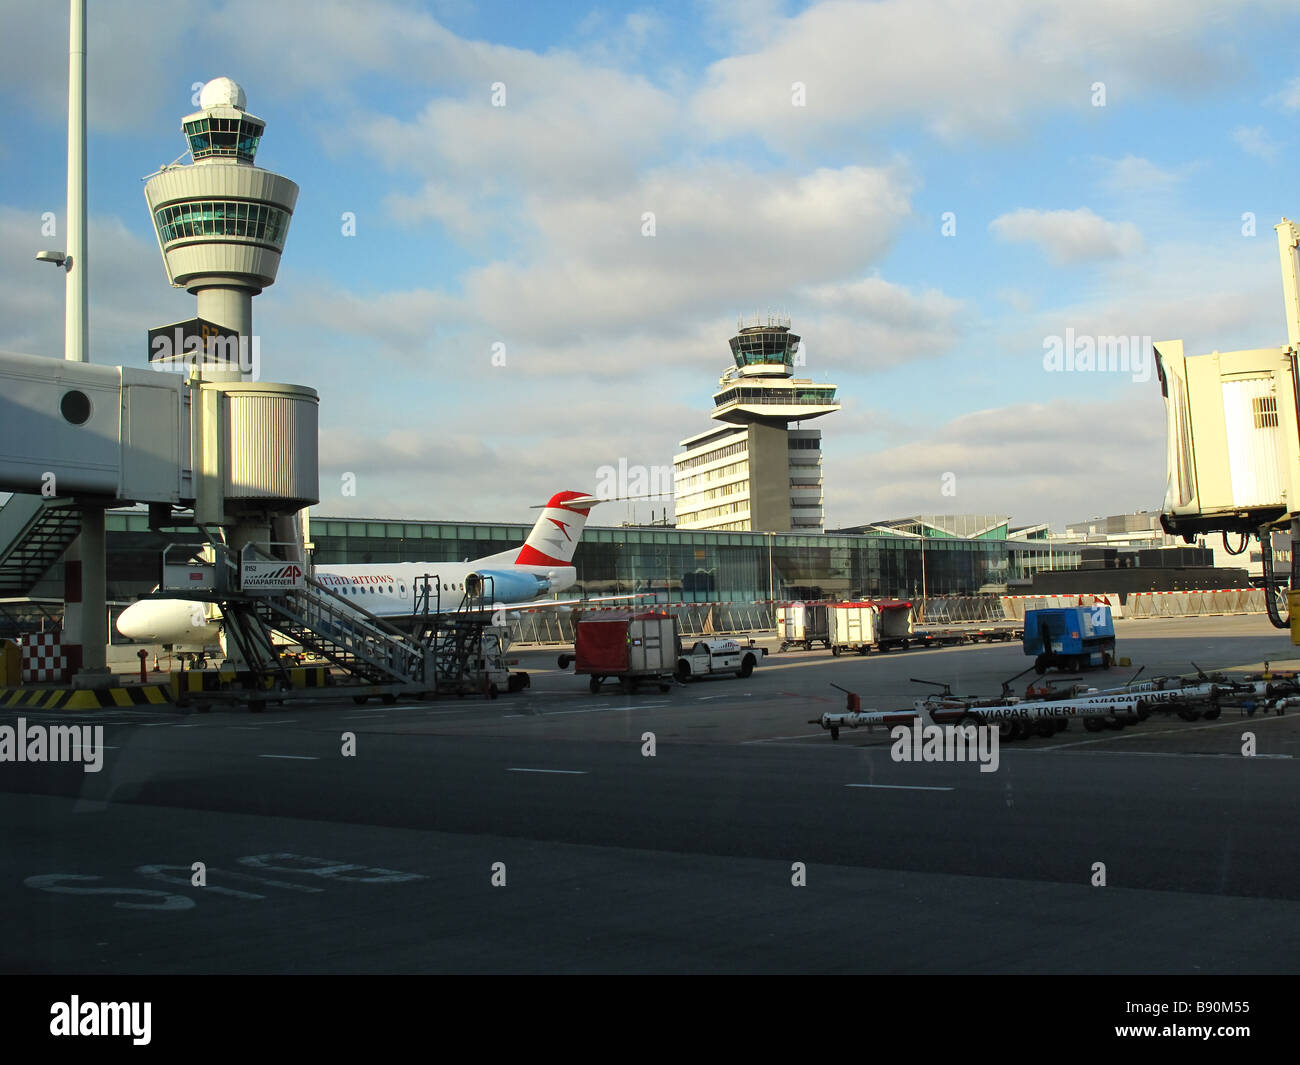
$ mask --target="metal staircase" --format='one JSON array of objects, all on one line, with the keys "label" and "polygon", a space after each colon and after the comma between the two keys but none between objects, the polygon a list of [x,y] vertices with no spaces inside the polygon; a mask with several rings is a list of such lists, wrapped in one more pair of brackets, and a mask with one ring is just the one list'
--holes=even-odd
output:
[{"label": "metal staircase", "polygon": [[433,654],[423,643],[361,607],[349,602],[308,578],[307,587],[302,591],[226,604],[227,613],[255,615],[264,628],[274,629],[362,680],[374,684],[407,684],[427,690],[433,690],[429,675]]},{"label": "metal staircase", "polygon": [[[213,544],[213,562],[189,562],[178,568],[182,575],[154,594],[165,599],[172,596],[220,603],[226,633],[250,671],[262,677],[277,678],[285,689],[291,682],[271,634],[278,633],[328,661],[365,684],[420,693],[476,693],[483,688],[483,642],[494,599],[491,582],[452,611],[441,610],[438,576],[426,575],[415,582],[414,623],[409,633],[307,576],[303,588],[260,594],[240,591],[240,566],[222,545]],[[189,586],[192,575],[199,566],[213,570],[202,590]],[[250,558],[272,560],[257,550]],[[164,557],[164,580],[170,570]]]},{"label": "metal staircase", "polygon": [[0,596],[26,596],[53,564],[59,560],[80,531],[81,515],[70,499],[49,499],[39,496],[15,494],[0,510]]}]

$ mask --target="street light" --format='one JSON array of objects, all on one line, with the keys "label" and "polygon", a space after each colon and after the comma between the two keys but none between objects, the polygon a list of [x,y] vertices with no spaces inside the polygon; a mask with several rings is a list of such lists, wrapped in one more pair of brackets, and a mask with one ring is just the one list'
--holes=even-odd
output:
[{"label": "street light", "polygon": [[61,266],[66,272],[70,271],[73,265],[73,257],[62,251],[52,250],[43,250],[37,252],[35,257],[37,261],[52,263],[57,266]]}]

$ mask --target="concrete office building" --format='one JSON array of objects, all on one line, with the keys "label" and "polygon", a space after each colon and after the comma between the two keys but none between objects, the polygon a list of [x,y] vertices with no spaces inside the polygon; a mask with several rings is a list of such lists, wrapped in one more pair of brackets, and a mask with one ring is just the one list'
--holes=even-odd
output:
[{"label": "concrete office building", "polygon": [[674,462],[675,511],[677,528],[769,532],[823,532],[824,504],[820,430],[790,427],[840,409],[834,385],[793,378],[795,364],[802,365],[799,336],[790,332],[790,319],[770,316],[763,321],[741,322],[730,344],[735,365],[722,374],[714,400],[713,418],[722,425],[681,441]]}]

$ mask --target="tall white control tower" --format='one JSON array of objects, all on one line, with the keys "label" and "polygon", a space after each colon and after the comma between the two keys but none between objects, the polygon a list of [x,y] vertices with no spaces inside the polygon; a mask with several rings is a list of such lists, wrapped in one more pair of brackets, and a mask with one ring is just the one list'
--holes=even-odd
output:
[{"label": "tall white control tower", "polygon": [[[275,281],[299,187],[291,180],[253,165],[265,122],[248,112],[243,88],[227,77],[210,80],[200,92],[200,110],[183,118],[182,126],[194,163],[165,167],[146,182],[145,191],[169,280],[197,296],[197,322],[177,324],[175,336],[185,347],[192,337],[199,337],[207,354],[204,377],[212,370],[232,370],[231,345],[213,346],[212,338],[238,339],[241,376],[250,377],[249,351],[255,350],[250,299]],[[165,361],[184,356],[163,330],[151,334],[151,359]]]}]

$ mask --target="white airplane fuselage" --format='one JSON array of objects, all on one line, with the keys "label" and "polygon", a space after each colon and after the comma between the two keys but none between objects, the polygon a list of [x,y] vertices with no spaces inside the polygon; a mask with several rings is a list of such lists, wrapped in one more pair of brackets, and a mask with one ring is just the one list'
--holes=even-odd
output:
[{"label": "white airplane fuselage", "polygon": [[[572,587],[578,578],[571,562],[593,499],[575,491],[553,495],[523,546],[472,561],[458,562],[417,562],[316,566],[311,577],[331,592],[379,617],[408,618],[420,613],[448,613],[467,607],[496,611],[556,604],[548,597]],[[159,643],[185,650],[201,650],[219,644],[222,618],[214,603],[147,597],[131,605],[118,617],[117,630],[129,639]],[[429,587],[427,602],[422,592]]]}]

